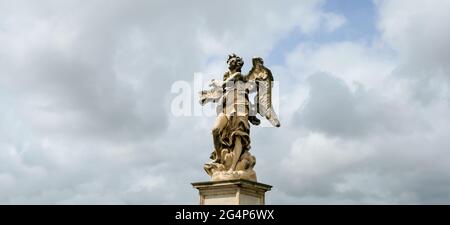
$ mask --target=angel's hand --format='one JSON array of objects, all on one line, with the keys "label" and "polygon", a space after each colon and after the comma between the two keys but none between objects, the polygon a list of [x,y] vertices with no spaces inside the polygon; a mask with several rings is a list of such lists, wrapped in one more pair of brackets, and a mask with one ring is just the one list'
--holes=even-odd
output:
[{"label": "angel's hand", "polygon": [[215,85],[214,82],[215,84],[215,79],[211,79],[209,83],[209,87],[213,87]]},{"label": "angel's hand", "polygon": [[212,87],[218,87],[222,86],[222,82],[214,79],[213,78],[210,82],[209,86]]},{"label": "angel's hand", "polygon": [[236,72],[229,77],[223,82],[222,87],[224,87],[225,88],[229,82],[235,81],[236,79],[240,74],[240,72]]}]

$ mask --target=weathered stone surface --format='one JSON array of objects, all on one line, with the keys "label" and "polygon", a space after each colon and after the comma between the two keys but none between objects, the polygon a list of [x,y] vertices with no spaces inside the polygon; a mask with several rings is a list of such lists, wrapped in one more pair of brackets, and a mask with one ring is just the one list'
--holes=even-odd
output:
[{"label": "weathered stone surface", "polygon": [[192,183],[193,187],[199,190],[200,200],[200,205],[265,205],[265,192],[269,191],[272,186],[265,184],[251,181],[247,180],[238,179],[236,180],[228,180],[216,181],[202,182]]},{"label": "weathered stone surface", "polygon": [[253,168],[255,166],[256,160],[254,156],[253,156],[247,151],[242,154],[236,166],[235,170],[230,170],[232,161],[234,156],[234,152],[229,152],[225,149],[226,150],[222,150],[222,154],[221,161],[217,163],[215,162],[211,162],[204,165],[205,171],[211,176],[211,180],[214,181],[226,180],[243,179],[254,181],[257,181],[256,174]]},{"label": "weathered stone surface", "polygon": [[[243,179],[254,181],[257,180],[254,168],[256,161],[255,157],[250,152],[250,124],[259,125],[260,121],[256,116],[257,114],[269,120],[273,126],[279,127],[280,123],[276,114],[272,106],[272,83],[274,80],[271,71],[265,67],[262,58],[253,58],[252,62],[253,66],[247,75],[241,74],[241,69],[244,64],[243,59],[235,54],[230,54],[227,61],[228,68],[223,77],[223,81],[212,80],[210,85],[211,89],[200,91],[200,104],[213,103],[217,103],[217,110],[218,114],[212,130],[214,149],[210,157],[212,161],[204,165],[204,169],[211,177],[212,181]],[[249,99],[249,93],[256,93],[254,104]]]}]

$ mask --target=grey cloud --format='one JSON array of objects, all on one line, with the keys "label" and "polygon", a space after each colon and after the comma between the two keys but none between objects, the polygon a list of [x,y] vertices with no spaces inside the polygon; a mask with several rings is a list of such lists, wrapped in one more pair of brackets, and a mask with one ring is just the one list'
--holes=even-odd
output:
[{"label": "grey cloud", "polygon": [[[368,139],[342,139],[338,142],[359,144],[352,154],[363,154],[362,156],[330,166],[326,154],[328,150],[321,148],[302,149],[298,155],[292,154],[293,150],[283,162],[300,161],[293,165],[301,165],[297,167],[286,167],[284,173],[293,179],[280,179],[275,182],[281,184],[282,190],[297,202],[306,203],[328,203],[389,204],[444,204],[449,201],[448,189],[449,185],[447,181],[450,175],[448,171],[448,157],[445,157],[448,140],[441,135],[447,133],[448,129],[427,133],[377,136],[373,135]],[[311,160],[317,164],[314,170],[323,171],[316,174],[303,165]],[[337,145],[336,154],[346,155],[348,145]],[[331,163],[333,164],[341,157],[334,157]],[[315,157],[311,158],[309,154],[314,151]],[[366,149],[372,149],[365,154]]]},{"label": "grey cloud", "polygon": [[0,109],[12,109],[6,115],[0,114],[9,121],[0,125],[0,178],[1,188],[0,201],[6,203],[190,203],[197,202],[195,190],[190,187],[189,182],[207,179],[201,167],[211,151],[209,128],[197,127],[201,118],[176,118],[170,115],[170,85],[177,80],[192,80],[193,73],[201,71],[208,66],[207,58],[223,59],[231,50],[245,56],[266,55],[278,39],[293,29],[300,29],[307,34],[321,29],[329,17],[323,14],[320,1],[297,2],[290,1],[283,4],[255,1],[213,2],[205,3],[157,1],[96,1],[85,3],[74,1],[56,2],[0,1],[0,86],[8,103],[1,102]]},{"label": "grey cloud", "polygon": [[408,121],[411,117],[410,113],[396,105],[396,102],[390,102],[384,99],[374,91],[366,90],[362,84],[357,84],[354,91],[349,88],[343,80],[326,73],[318,73],[309,77],[308,81],[310,88],[309,97],[299,110],[294,115],[294,123],[309,130],[323,132],[333,136],[348,137],[363,137],[376,132],[405,132],[417,123],[410,125]]},{"label": "grey cloud", "polygon": [[[421,1],[413,1],[407,4],[402,1],[377,1],[377,8],[380,18],[378,26],[384,39],[396,52],[402,59],[401,64],[397,68],[392,75],[398,77],[411,86],[409,93],[415,99],[423,104],[429,104],[443,99],[448,101],[448,90],[450,86],[450,44],[448,41],[450,37],[450,28],[441,22],[447,18],[450,6],[448,2],[436,0],[425,3]],[[401,10],[404,13],[397,13]]]},{"label": "grey cloud", "polygon": [[[233,51],[247,58],[257,55],[265,57],[278,40],[297,28],[305,35],[326,30],[328,14],[322,10],[323,1],[287,1],[282,4],[256,1],[209,2],[200,4],[186,1],[93,1],[88,4],[75,1],[29,3],[0,1],[0,10],[0,163],[0,201],[6,203],[113,203],[128,204],[151,203],[197,203],[197,194],[189,183],[209,179],[201,169],[212,148],[209,126],[213,124],[214,117],[174,117],[169,110],[171,98],[170,87],[175,80],[192,80],[193,74],[211,66],[222,62],[227,53]],[[446,59],[446,44],[440,40],[425,48],[436,37],[426,33],[410,39],[406,31],[417,30],[423,25],[406,29],[392,29],[390,14],[381,13],[381,21],[391,24],[382,29],[384,41],[398,54],[399,63],[382,87],[368,87],[358,83],[353,86],[341,80],[347,74],[335,74],[333,65],[327,67],[327,73],[313,74],[305,84],[302,79],[294,79],[301,64],[314,63],[307,61],[292,61],[278,70],[292,76],[273,74],[289,88],[282,90],[282,98],[294,96],[297,88],[309,87],[309,95],[303,106],[292,114],[284,112],[286,101],[281,101],[280,113],[285,125],[279,129],[252,127],[252,150],[258,161],[256,167],[260,181],[276,185],[268,195],[269,203],[448,203],[448,159],[446,149],[448,145],[448,104],[445,100]],[[370,49],[359,43],[339,45],[340,53],[350,47],[359,47],[350,53],[357,57]],[[404,96],[405,92],[417,93],[429,103],[421,105]],[[364,60],[356,62],[359,70],[385,65],[381,63],[368,65]],[[405,79],[418,84],[396,89]],[[364,71],[366,76],[353,75],[351,79],[369,79],[372,73]],[[322,64],[335,62],[333,54],[324,54],[328,57]],[[384,56],[382,51],[366,60],[370,62]],[[420,90],[421,80],[430,80],[426,89]],[[377,6],[389,13],[388,6],[382,7]],[[305,67],[317,69],[317,64]]]},{"label": "grey cloud", "polygon": [[[448,102],[448,58],[445,52],[448,46],[447,29],[442,23],[436,23],[447,16],[448,4],[441,1],[422,2],[416,1],[407,4],[403,1],[376,1],[380,16],[379,27],[382,35],[381,42],[394,51],[396,67],[391,73],[379,75],[385,77],[381,86],[366,87],[355,83],[354,88],[335,76],[346,77],[345,74],[332,74],[340,71],[328,70],[328,74],[322,73],[311,75],[306,85],[310,92],[305,102],[293,115],[298,140],[291,144],[290,152],[279,164],[290,179],[278,179],[275,183],[283,184],[284,201],[291,202],[313,203],[414,204],[444,204],[449,202],[449,169],[448,144],[449,123],[448,114],[450,110]],[[398,13],[400,10],[406,14]],[[370,55],[370,49],[366,49]],[[296,200],[285,200],[291,198]]]}]

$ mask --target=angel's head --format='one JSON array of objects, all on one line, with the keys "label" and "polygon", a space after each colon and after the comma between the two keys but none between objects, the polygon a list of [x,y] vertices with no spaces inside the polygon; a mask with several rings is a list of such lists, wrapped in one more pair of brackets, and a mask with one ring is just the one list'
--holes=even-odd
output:
[{"label": "angel's head", "polygon": [[242,58],[233,53],[228,56],[228,58],[227,62],[229,70],[233,70],[236,71],[241,72],[241,69],[244,64],[244,62]]}]

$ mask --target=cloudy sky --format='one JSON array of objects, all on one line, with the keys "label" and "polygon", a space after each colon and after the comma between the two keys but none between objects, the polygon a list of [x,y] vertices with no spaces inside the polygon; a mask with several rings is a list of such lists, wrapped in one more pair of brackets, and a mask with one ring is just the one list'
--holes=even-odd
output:
[{"label": "cloudy sky", "polygon": [[399,0],[353,1],[349,0],[263,1],[176,1],[113,0],[73,1],[46,0],[40,1],[0,0],[0,203],[13,204],[198,204],[198,194],[189,183],[209,179],[202,167],[212,150],[211,130],[215,116],[175,116],[171,110],[171,103],[178,94],[171,91],[172,84],[181,80],[193,83],[194,73],[203,73],[206,79],[220,79],[226,68],[225,61],[228,53],[235,52],[244,58],[248,70],[251,57],[261,55],[279,83],[279,112],[282,128],[252,127],[252,152],[257,158],[256,169],[259,181],[275,186],[267,195],[268,204],[349,204],[450,203],[450,40],[450,0]]}]

